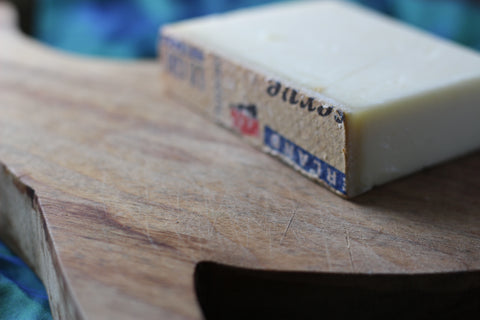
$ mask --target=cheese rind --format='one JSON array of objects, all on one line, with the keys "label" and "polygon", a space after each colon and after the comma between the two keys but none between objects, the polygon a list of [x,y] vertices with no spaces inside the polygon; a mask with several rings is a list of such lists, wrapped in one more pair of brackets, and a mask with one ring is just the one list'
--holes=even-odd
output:
[{"label": "cheese rind", "polygon": [[280,158],[301,172],[322,183],[340,195],[346,195],[345,169],[346,171],[344,114],[341,108],[336,107],[334,101],[323,97],[312,91],[297,88],[285,80],[252,69],[195,46],[183,40],[172,38],[165,32],[162,42],[162,54],[166,61],[165,69],[167,80],[165,84],[168,91],[228,128],[232,129],[240,134],[249,142]]},{"label": "cheese rind", "polygon": [[321,182],[340,195],[351,197],[398,177],[476,149],[480,146],[480,127],[476,124],[480,119],[480,57],[476,53],[436,38],[355,6],[338,2],[324,1],[274,6],[199,19],[165,27],[162,32],[161,49],[168,91],[202,110],[224,125],[242,134],[249,141],[278,156],[305,174]]}]

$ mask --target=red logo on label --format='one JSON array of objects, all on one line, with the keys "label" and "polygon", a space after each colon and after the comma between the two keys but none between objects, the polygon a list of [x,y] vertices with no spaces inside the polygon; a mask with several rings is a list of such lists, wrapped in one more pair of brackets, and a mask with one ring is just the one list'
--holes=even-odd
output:
[{"label": "red logo on label", "polygon": [[233,127],[244,135],[253,136],[258,136],[259,132],[259,123],[257,117],[256,119],[257,114],[255,105],[250,105],[246,106],[241,104],[237,105],[231,107],[231,115],[233,123]]}]

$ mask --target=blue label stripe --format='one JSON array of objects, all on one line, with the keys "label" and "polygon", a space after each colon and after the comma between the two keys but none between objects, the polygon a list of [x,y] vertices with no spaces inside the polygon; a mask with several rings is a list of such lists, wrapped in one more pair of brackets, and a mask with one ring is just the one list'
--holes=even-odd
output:
[{"label": "blue label stripe", "polygon": [[294,166],[299,168],[308,175],[321,180],[331,187],[343,194],[346,194],[345,178],[345,174],[327,163],[311,154],[304,149],[298,146],[291,141],[287,139],[267,126],[265,126],[264,135],[264,144],[274,152],[279,154],[286,162],[294,164]]},{"label": "blue label stripe", "polygon": [[191,46],[188,45],[183,42],[177,40],[163,35],[162,39],[163,43],[167,46],[175,49],[183,54],[187,55],[192,59],[200,61],[204,61],[204,55],[203,51],[195,47]]}]

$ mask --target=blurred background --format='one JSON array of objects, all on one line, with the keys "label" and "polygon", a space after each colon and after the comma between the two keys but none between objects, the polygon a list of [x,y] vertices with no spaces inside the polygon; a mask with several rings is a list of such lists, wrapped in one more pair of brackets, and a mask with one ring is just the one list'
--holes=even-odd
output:
[{"label": "blurred background", "polygon": [[[241,8],[275,2],[281,2],[286,0],[82,0],[9,0],[15,4],[20,12],[22,30],[43,42],[58,48],[83,54],[122,58],[150,58],[156,56],[156,43],[159,27],[164,24],[184,19]],[[345,0],[362,4],[418,27],[480,51],[480,0]]]},{"label": "blurred background", "polygon": [[[6,0],[13,3],[20,15],[20,27],[27,34],[47,44],[59,49],[82,54],[124,59],[152,58],[157,56],[156,45],[158,38],[158,29],[164,24],[193,17],[274,2],[280,2],[285,0],[136,0]],[[480,51],[480,0],[344,0],[362,4],[415,26],[474,49]],[[0,242],[0,319],[51,319],[47,296],[42,284],[23,262]]]}]

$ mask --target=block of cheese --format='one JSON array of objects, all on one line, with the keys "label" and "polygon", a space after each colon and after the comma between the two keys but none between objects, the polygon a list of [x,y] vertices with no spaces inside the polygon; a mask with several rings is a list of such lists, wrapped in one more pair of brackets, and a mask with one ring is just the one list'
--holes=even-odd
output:
[{"label": "block of cheese", "polygon": [[269,6],[201,18],[169,25],[162,29],[160,48],[167,92],[191,105],[221,124],[241,134],[246,140],[280,158],[304,174],[324,185],[339,195],[349,198],[392,180],[432,165],[473,151],[480,147],[480,57],[478,53],[438,38],[356,5],[337,1],[308,1]]}]

